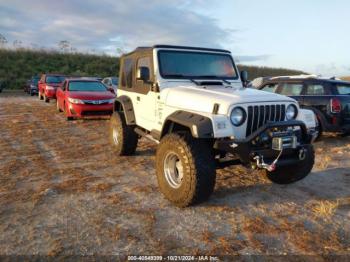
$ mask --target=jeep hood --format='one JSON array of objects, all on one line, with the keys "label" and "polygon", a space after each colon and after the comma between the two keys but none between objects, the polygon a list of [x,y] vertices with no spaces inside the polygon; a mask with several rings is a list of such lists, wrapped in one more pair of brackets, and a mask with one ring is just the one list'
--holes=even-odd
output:
[{"label": "jeep hood", "polygon": [[273,93],[254,89],[233,87],[217,86],[207,86],[206,88],[202,86],[195,87],[189,86],[180,86],[176,87],[172,87],[166,88],[161,91],[161,95],[168,106],[189,110],[201,112],[211,113],[214,105],[216,103],[220,105],[218,114],[227,114],[232,105],[251,103],[268,102],[272,103],[277,102],[292,102],[296,103],[295,99]]}]

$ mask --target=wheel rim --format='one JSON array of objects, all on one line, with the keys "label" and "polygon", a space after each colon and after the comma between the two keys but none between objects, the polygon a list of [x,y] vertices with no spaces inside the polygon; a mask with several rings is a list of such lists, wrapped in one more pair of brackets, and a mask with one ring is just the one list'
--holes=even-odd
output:
[{"label": "wheel rim", "polygon": [[119,143],[119,136],[118,131],[114,128],[112,134],[113,136],[113,140],[116,145],[120,144]]},{"label": "wheel rim", "polygon": [[173,188],[178,188],[181,186],[184,173],[183,170],[183,166],[182,162],[176,153],[172,152],[169,152],[166,156],[164,162],[164,174],[167,181],[169,185]]}]

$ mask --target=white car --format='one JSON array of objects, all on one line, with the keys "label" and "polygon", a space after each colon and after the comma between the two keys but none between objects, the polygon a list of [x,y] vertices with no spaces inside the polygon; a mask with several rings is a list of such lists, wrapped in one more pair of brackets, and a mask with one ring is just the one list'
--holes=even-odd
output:
[{"label": "white car", "polygon": [[159,187],[164,196],[177,206],[183,207],[206,200],[214,190],[216,173],[216,168],[238,164],[264,171],[272,182],[285,184],[300,180],[309,174],[314,164],[314,152],[312,144],[316,122],[312,111],[300,109],[298,104],[293,98],[243,87],[247,77],[246,71],[239,74],[230,52],[226,50],[175,46],[158,45],[147,48],[139,48],[121,58],[120,82],[110,127],[110,139],[117,155],[131,155],[135,152],[139,137],[145,137],[157,143],[156,170]]}]

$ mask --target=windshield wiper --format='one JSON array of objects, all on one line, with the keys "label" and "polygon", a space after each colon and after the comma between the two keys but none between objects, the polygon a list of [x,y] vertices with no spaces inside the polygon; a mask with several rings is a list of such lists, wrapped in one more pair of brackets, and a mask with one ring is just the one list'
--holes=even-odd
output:
[{"label": "windshield wiper", "polygon": [[192,78],[192,76],[185,75],[181,74],[167,74],[166,77],[178,77],[182,79],[190,80],[190,81],[198,86],[201,84],[199,83]]},{"label": "windshield wiper", "polygon": [[201,75],[196,77],[201,78],[208,78],[217,79],[222,81],[227,84],[231,84],[230,82],[225,79],[218,76],[212,75]]}]

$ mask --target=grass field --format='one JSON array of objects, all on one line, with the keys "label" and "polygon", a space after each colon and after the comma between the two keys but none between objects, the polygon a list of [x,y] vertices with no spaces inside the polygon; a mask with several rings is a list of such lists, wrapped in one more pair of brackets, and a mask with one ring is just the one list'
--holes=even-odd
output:
[{"label": "grass field", "polygon": [[0,95],[0,255],[97,255],[157,254],[254,255],[281,255],[286,254],[319,256],[333,254],[350,254],[350,139],[329,135],[315,145],[317,156],[313,172],[303,180],[291,185],[284,186],[272,184],[261,173],[240,167],[219,170],[214,194],[208,202],[182,210],[169,204],[158,191],[154,167],[155,146],[146,140],[141,140],[135,157],[117,157],[112,154],[107,137],[108,120],[83,120],[67,122],[55,109],[54,101],[48,104],[21,93],[5,92]]}]

